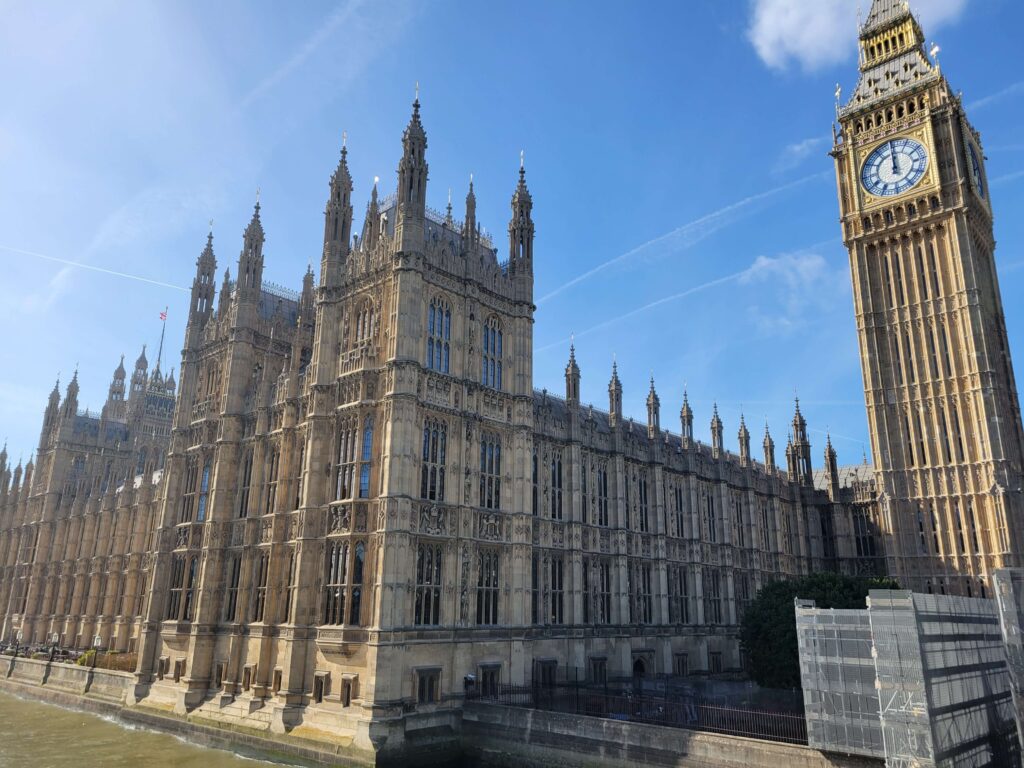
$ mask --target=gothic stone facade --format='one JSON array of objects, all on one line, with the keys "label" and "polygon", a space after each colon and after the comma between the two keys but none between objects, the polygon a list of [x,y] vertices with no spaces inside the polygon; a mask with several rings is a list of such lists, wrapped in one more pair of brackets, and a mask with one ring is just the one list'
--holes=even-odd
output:
[{"label": "gothic stone facade", "polygon": [[[309,270],[298,293],[262,282],[264,235],[258,205],[244,235],[235,278],[225,273],[218,295],[212,234],[197,262],[171,437],[156,485],[148,471],[121,486],[93,483],[74,500],[55,501],[64,476],[17,478],[2,499],[9,572],[5,632],[28,643],[60,643],[138,651],[136,702],[277,731],[304,729],[353,736],[357,751],[401,751],[407,731],[454,724],[468,676],[480,687],[564,678],[737,672],[743,667],[735,635],[744,605],[768,579],[827,569],[874,573],[880,568],[871,474],[841,472],[829,444],[822,472],[813,473],[806,423],[796,407],[785,472],[776,467],[774,442],[766,429],[762,462],[752,458],[750,432],[740,423],[737,455],[725,450],[722,422],[713,414],[711,446],[693,440],[693,411],[684,402],[678,435],[661,428],[659,399],[651,383],[646,424],[623,417],[621,385],[613,366],[607,411],[580,403],[580,371],[570,351],[564,398],[532,388],[533,240],[532,201],[522,168],[514,192],[505,261],[477,223],[471,183],[463,222],[426,208],[426,140],[417,103],[405,132],[396,193],[381,200],[374,187],[361,233],[352,236],[352,184],[344,151],[330,184],[319,285]],[[41,447],[39,466],[75,466],[70,433]],[[62,546],[25,544],[55,518]],[[63,588],[64,573],[79,575],[89,586]]]},{"label": "gothic stone facade", "polygon": [[77,372],[69,384],[63,402],[56,384],[46,407],[36,459],[10,470],[6,447],[0,453],[0,605],[3,611],[1,636],[6,641],[43,642],[75,647],[101,646],[125,649],[133,645],[149,583],[148,555],[155,527],[154,486],[159,480],[170,437],[176,386],[173,371],[164,377],[158,363],[150,375],[144,348],[127,387],[123,358],[115,370],[106,403],[98,415],[79,409]]},{"label": "gothic stone facade", "polygon": [[[417,101],[403,136],[396,193],[381,199],[373,188],[361,232],[353,233],[352,185],[344,149],[329,186],[318,284],[308,270],[298,293],[266,284],[259,204],[245,232],[234,279],[226,272],[218,294],[212,235],[197,262],[173,423],[162,473],[122,484],[90,485],[89,501],[63,502],[72,436],[39,452],[48,473],[11,471],[0,454],[0,524],[3,528],[5,639],[93,644],[139,653],[134,703],[267,731],[351,741],[354,753],[399,756],[409,743],[456,728],[464,689],[564,678],[737,672],[743,667],[735,635],[745,602],[768,580],[822,570],[932,578],[937,588],[963,592],[1019,550],[1009,521],[1019,483],[1019,419],[991,253],[991,220],[980,169],[970,183],[962,108],[920,50],[922,37],[900,2],[876,0],[863,33],[864,73],[850,105],[842,109],[835,151],[845,232],[850,247],[876,473],[868,467],[840,469],[828,443],[822,469],[813,471],[806,423],[797,406],[782,469],[766,429],[761,462],[741,421],[735,453],[726,450],[722,420],[712,414],[710,446],[693,440],[693,413],[684,397],[678,434],[663,427],[653,380],[644,424],[622,415],[622,387],[613,365],[607,410],[580,403],[580,370],[570,349],[563,396],[533,389],[533,205],[522,168],[513,194],[505,259],[477,222],[472,183],[462,222],[426,207],[427,143]],[[891,124],[927,143],[930,160],[906,200],[872,199],[860,182]],[[917,149],[907,142],[906,170],[892,143],[885,183],[916,170]],[[930,353],[922,328],[950,322],[946,354]],[[940,399],[961,421],[929,422],[928,433],[899,430],[937,412]],[[955,459],[941,453],[942,424],[962,442]],[[914,359],[897,355],[900,330],[915,340]],[[936,519],[913,506],[928,497]],[[59,417],[52,400],[46,423]]]}]

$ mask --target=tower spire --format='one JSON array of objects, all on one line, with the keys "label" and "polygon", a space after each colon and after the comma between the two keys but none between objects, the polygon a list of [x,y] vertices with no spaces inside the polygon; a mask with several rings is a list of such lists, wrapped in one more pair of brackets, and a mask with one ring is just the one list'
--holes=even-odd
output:
[{"label": "tower spire", "polygon": [[520,157],[519,179],[511,200],[512,216],[508,226],[509,238],[509,260],[510,270],[528,273],[532,272],[534,229],[532,218],[532,198],[525,182],[524,154],[521,150]]}]

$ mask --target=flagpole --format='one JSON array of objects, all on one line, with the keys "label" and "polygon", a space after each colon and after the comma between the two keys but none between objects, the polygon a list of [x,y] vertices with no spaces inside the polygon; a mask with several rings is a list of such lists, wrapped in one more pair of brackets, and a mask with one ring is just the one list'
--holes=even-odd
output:
[{"label": "flagpole", "polygon": [[160,371],[160,364],[162,357],[162,350],[164,343],[168,307],[165,306],[165,310],[161,314],[162,328],[161,333],[161,337],[158,352],[158,358],[156,368],[156,370]]}]

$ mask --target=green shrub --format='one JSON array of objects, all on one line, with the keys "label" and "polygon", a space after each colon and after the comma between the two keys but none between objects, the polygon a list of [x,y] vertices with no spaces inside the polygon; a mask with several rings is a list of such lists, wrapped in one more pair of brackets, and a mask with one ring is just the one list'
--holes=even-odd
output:
[{"label": "green shrub", "polygon": [[872,589],[900,589],[894,580],[883,578],[856,578],[833,573],[817,573],[793,579],[773,582],[762,587],[744,613],[740,633],[741,646],[748,659],[751,678],[763,688],[800,688],[800,676],[794,598],[814,600],[818,608],[852,609],[865,608],[868,592]]},{"label": "green shrub", "polygon": [[96,649],[90,649],[77,658],[76,664],[82,666],[93,666],[96,653]]}]

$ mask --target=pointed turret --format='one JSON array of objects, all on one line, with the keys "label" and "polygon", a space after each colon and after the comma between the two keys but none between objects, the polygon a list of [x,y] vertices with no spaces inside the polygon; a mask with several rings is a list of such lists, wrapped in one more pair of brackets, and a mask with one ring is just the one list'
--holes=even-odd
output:
[{"label": "pointed turret", "polygon": [[379,240],[381,224],[378,197],[378,188],[379,178],[375,177],[365,216],[361,241],[363,250],[371,250]]},{"label": "pointed turret", "polygon": [[77,367],[70,382],[69,382],[64,400],[63,408],[62,412],[65,419],[73,418],[77,413],[78,403],[79,385],[77,379]]},{"label": "pointed turret", "polygon": [[224,274],[218,302],[218,316],[222,318],[227,311],[230,305],[231,294],[232,284],[231,286],[230,270],[226,268]]},{"label": "pointed turret", "polygon": [[44,415],[43,424],[40,435],[39,446],[40,452],[47,445],[49,437],[54,427],[57,422],[60,410],[60,382],[58,377],[53,388],[50,393]]},{"label": "pointed turret", "polygon": [[511,271],[523,271],[528,272],[532,269],[533,251],[534,225],[532,219],[532,198],[525,182],[525,170],[522,152],[520,158],[519,180],[511,201],[512,215],[508,228],[510,245],[509,258],[509,267]]},{"label": "pointed turret", "polygon": [[176,387],[176,383],[174,373],[174,368],[172,368],[169,374],[166,378],[164,383],[166,391],[170,394],[174,393]]},{"label": "pointed turret", "polygon": [[795,398],[795,411],[792,425],[793,443],[797,465],[797,478],[800,483],[809,486],[813,485],[811,453],[811,445],[808,438],[806,421],[800,411],[799,398]]},{"label": "pointed turret", "polygon": [[655,439],[660,432],[660,400],[656,392],[653,374],[650,379],[650,388],[646,403],[647,407],[648,427],[648,433],[649,439]]},{"label": "pointed turret", "polygon": [[212,313],[215,290],[215,276],[217,265],[212,245],[213,237],[212,227],[208,234],[206,245],[197,259],[195,277],[192,285],[190,312],[188,323],[190,327],[196,326],[201,328]]},{"label": "pointed turret", "polygon": [[680,415],[682,444],[687,447],[693,440],[693,412],[688,401],[688,392],[684,386],[684,395]]},{"label": "pointed turret", "polygon": [[839,497],[840,482],[837,458],[837,453],[833,447],[831,441],[830,432],[827,436],[827,441],[824,456],[828,482],[830,497],[833,501],[837,501]]},{"label": "pointed turret", "polygon": [[622,417],[622,386],[617,373],[617,364],[613,359],[612,375],[608,386],[609,398],[609,421],[611,426],[614,427],[621,423]]},{"label": "pointed turret", "polygon": [[750,434],[747,428],[743,414],[741,413],[739,430],[738,431],[738,441],[740,454],[741,466],[748,466],[750,463]]},{"label": "pointed turret", "polygon": [[113,374],[111,383],[108,392],[108,397],[102,411],[102,419],[107,420],[123,420],[126,387],[125,383],[126,373],[124,366],[124,355],[121,355],[119,364]]},{"label": "pointed turret", "polygon": [[417,88],[417,96],[413,103],[413,111],[402,138],[403,154],[398,167],[398,181],[397,196],[400,220],[409,217],[421,219],[425,216],[425,203],[428,168],[425,158],[427,139],[420,117],[420,105]]},{"label": "pointed turret", "polygon": [[714,457],[719,459],[724,453],[724,441],[723,426],[717,410],[717,402],[713,407],[713,415],[711,421],[712,451]]},{"label": "pointed turret", "polygon": [[576,362],[574,344],[570,344],[569,359],[565,371],[566,393],[566,400],[570,403],[578,404],[580,400],[580,370]]},{"label": "pointed turret", "polygon": [[334,285],[340,277],[339,268],[350,250],[353,210],[351,201],[353,186],[352,179],[347,163],[347,138],[343,133],[343,144],[338,165],[331,178],[329,188],[329,197],[325,210],[325,226],[321,273],[321,281],[323,285]]},{"label": "pointed turret", "polygon": [[243,246],[239,256],[238,267],[237,294],[239,302],[254,302],[258,301],[262,284],[263,264],[263,257],[262,250],[265,240],[265,236],[260,217],[261,206],[257,198],[252,217],[243,235]]},{"label": "pointed turret", "polygon": [[790,482],[798,482],[799,478],[798,463],[796,451],[793,441],[792,433],[788,433],[787,438],[786,452],[788,478]]},{"label": "pointed turret", "polygon": [[764,463],[765,469],[768,474],[772,474],[776,471],[775,452],[775,446],[773,438],[771,436],[769,426],[766,419],[765,428],[765,433],[763,442],[764,456]]},{"label": "pointed turret", "polygon": [[476,219],[476,200],[474,186],[473,175],[470,174],[469,186],[465,201],[465,214],[462,233],[463,235],[464,249],[469,252],[476,241],[478,233]]}]

